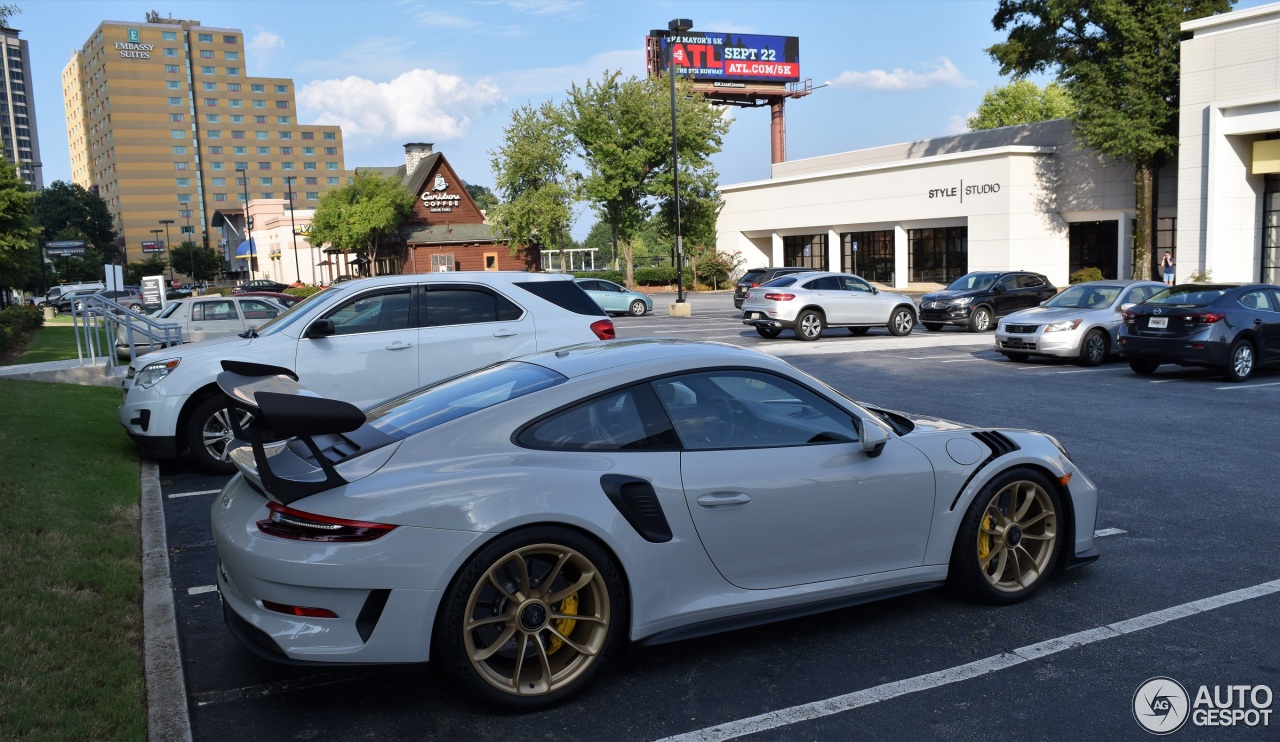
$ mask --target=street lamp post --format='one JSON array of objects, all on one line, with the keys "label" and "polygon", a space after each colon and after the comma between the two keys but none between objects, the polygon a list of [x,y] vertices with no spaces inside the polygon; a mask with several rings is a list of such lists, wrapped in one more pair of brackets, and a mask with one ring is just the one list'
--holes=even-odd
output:
[{"label": "street lamp post", "polygon": [[[182,243],[189,246],[189,254],[191,269],[191,277],[193,286],[197,282],[196,269],[195,250],[194,233],[190,225],[191,209],[184,210],[186,223],[184,232],[190,236]],[[205,249],[207,249],[207,232],[204,239],[205,245]]]},{"label": "street lamp post", "polygon": [[[159,235],[164,231],[158,228],[154,228],[149,230],[153,237],[153,242],[159,241]],[[171,259],[169,262],[169,277],[171,281],[173,277]],[[165,246],[166,254],[168,249],[166,240]]]},{"label": "street lamp post", "polygon": [[49,283],[46,260],[43,251],[36,206],[36,199],[38,195],[36,171],[43,167],[41,162],[31,162],[31,176],[32,202],[32,224],[36,227],[35,238],[38,256],[42,270],[43,293],[47,295],[49,288]]},{"label": "street lamp post", "polygon": [[677,303],[682,305],[685,301],[683,282],[683,254],[678,166],[677,121],[676,106],[676,69],[675,65],[673,36],[690,30],[694,23],[689,19],[678,19],[669,22],[667,31],[652,31],[653,35],[667,37],[667,66],[670,82],[670,111],[671,115],[672,151],[673,202],[675,215],[677,285]]},{"label": "street lamp post", "polygon": [[298,283],[302,283],[301,278],[300,265],[296,240],[297,234],[294,213],[294,208],[293,193],[291,189],[292,182],[296,182],[296,176],[287,176],[285,177],[289,202],[291,228],[292,236],[293,250],[295,262],[296,279]]},{"label": "street lamp post", "polygon": [[174,219],[163,219],[158,222],[164,226],[166,255],[169,259],[170,277],[170,282],[174,281],[173,258],[170,239],[169,226],[174,223]]},{"label": "street lamp post", "polygon": [[252,228],[251,216],[249,212],[248,173],[247,169],[236,169],[235,172],[241,175],[245,205],[244,203],[244,209],[246,233],[246,238],[250,246],[250,278],[253,278],[257,268],[256,253],[256,247],[252,240]]}]

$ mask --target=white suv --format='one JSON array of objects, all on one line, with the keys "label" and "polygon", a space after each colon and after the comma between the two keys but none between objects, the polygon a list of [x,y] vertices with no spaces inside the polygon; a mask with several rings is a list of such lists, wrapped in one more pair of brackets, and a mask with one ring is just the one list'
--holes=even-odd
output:
[{"label": "white suv", "polygon": [[785,329],[793,330],[797,339],[807,341],[817,340],[826,327],[846,327],[854,335],[865,335],[872,327],[886,327],[893,336],[909,335],[916,322],[916,309],[911,299],[905,295],[881,291],[859,276],[841,273],[809,272],[782,276],[760,286],[749,289],[743,304],[743,323],[754,327],[760,336],[774,339]]},{"label": "white suv", "polygon": [[292,369],[302,383],[319,394],[365,407],[431,383],[515,356],[586,341],[614,338],[614,324],[568,275],[507,272],[450,272],[386,276],[330,286],[258,328],[243,335],[189,344],[140,356],[128,369],[119,419],[130,436],[153,458],[175,458],[185,447],[206,470],[232,472],[227,456],[233,430],[215,381],[224,360],[238,360]]}]

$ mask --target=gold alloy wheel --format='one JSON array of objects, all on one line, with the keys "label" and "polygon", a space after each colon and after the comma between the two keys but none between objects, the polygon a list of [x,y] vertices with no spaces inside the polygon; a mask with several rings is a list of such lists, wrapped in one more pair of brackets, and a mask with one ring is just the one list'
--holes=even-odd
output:
[{"label": "gold alloy wheel", "polygon": [[466,654],[475,672],[494,688],[513,695],[530,696],[546,695],[572,684],[593,664],[604,647],[612,615],[607,585],[594,564],[581,553],[562,545],[545,543],[521,547],[501,557],[480,577],[470,594],[463,620],[463,639]]},{"label": "gold alloy wheel", "polygon": [[1053,501],[1047,492],[1035,482],[1020,480],[1008,485],[995,494],[986,505],[978,531],[977,550],[980,570],[991,587],[1003,592],[1018,592],[1031,586],[1043,575],[1055,551],[1057,532],[1057,520]]}]

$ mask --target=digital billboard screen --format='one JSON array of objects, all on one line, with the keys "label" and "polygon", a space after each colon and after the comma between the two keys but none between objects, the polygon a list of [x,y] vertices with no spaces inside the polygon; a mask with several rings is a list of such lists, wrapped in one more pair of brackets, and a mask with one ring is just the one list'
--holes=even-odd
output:
[{"label": "digital billboard screen", "polygon": [[661,39],[661,66],[665,69],[670,58],[680,75],[698,81],[723,82],[763,82],[782,83],[799,81],[800,77],[798,37],[710,32],[684,32]]},{"label": "digital billboard screen", "polygon": [[144,253],[165,253],[165,243],[162,241],[141,241],[141,251]]}]

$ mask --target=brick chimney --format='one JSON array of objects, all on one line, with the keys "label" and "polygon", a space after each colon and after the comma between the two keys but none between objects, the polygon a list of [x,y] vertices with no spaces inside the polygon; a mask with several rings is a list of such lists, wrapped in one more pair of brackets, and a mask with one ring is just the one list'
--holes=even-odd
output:
[{"label": "brick chimney", "polygon": [[433,154],[433,143],[408,143],[404,145],[405,153],[406,176],[411,176],[420,162],[426,158]]}]

